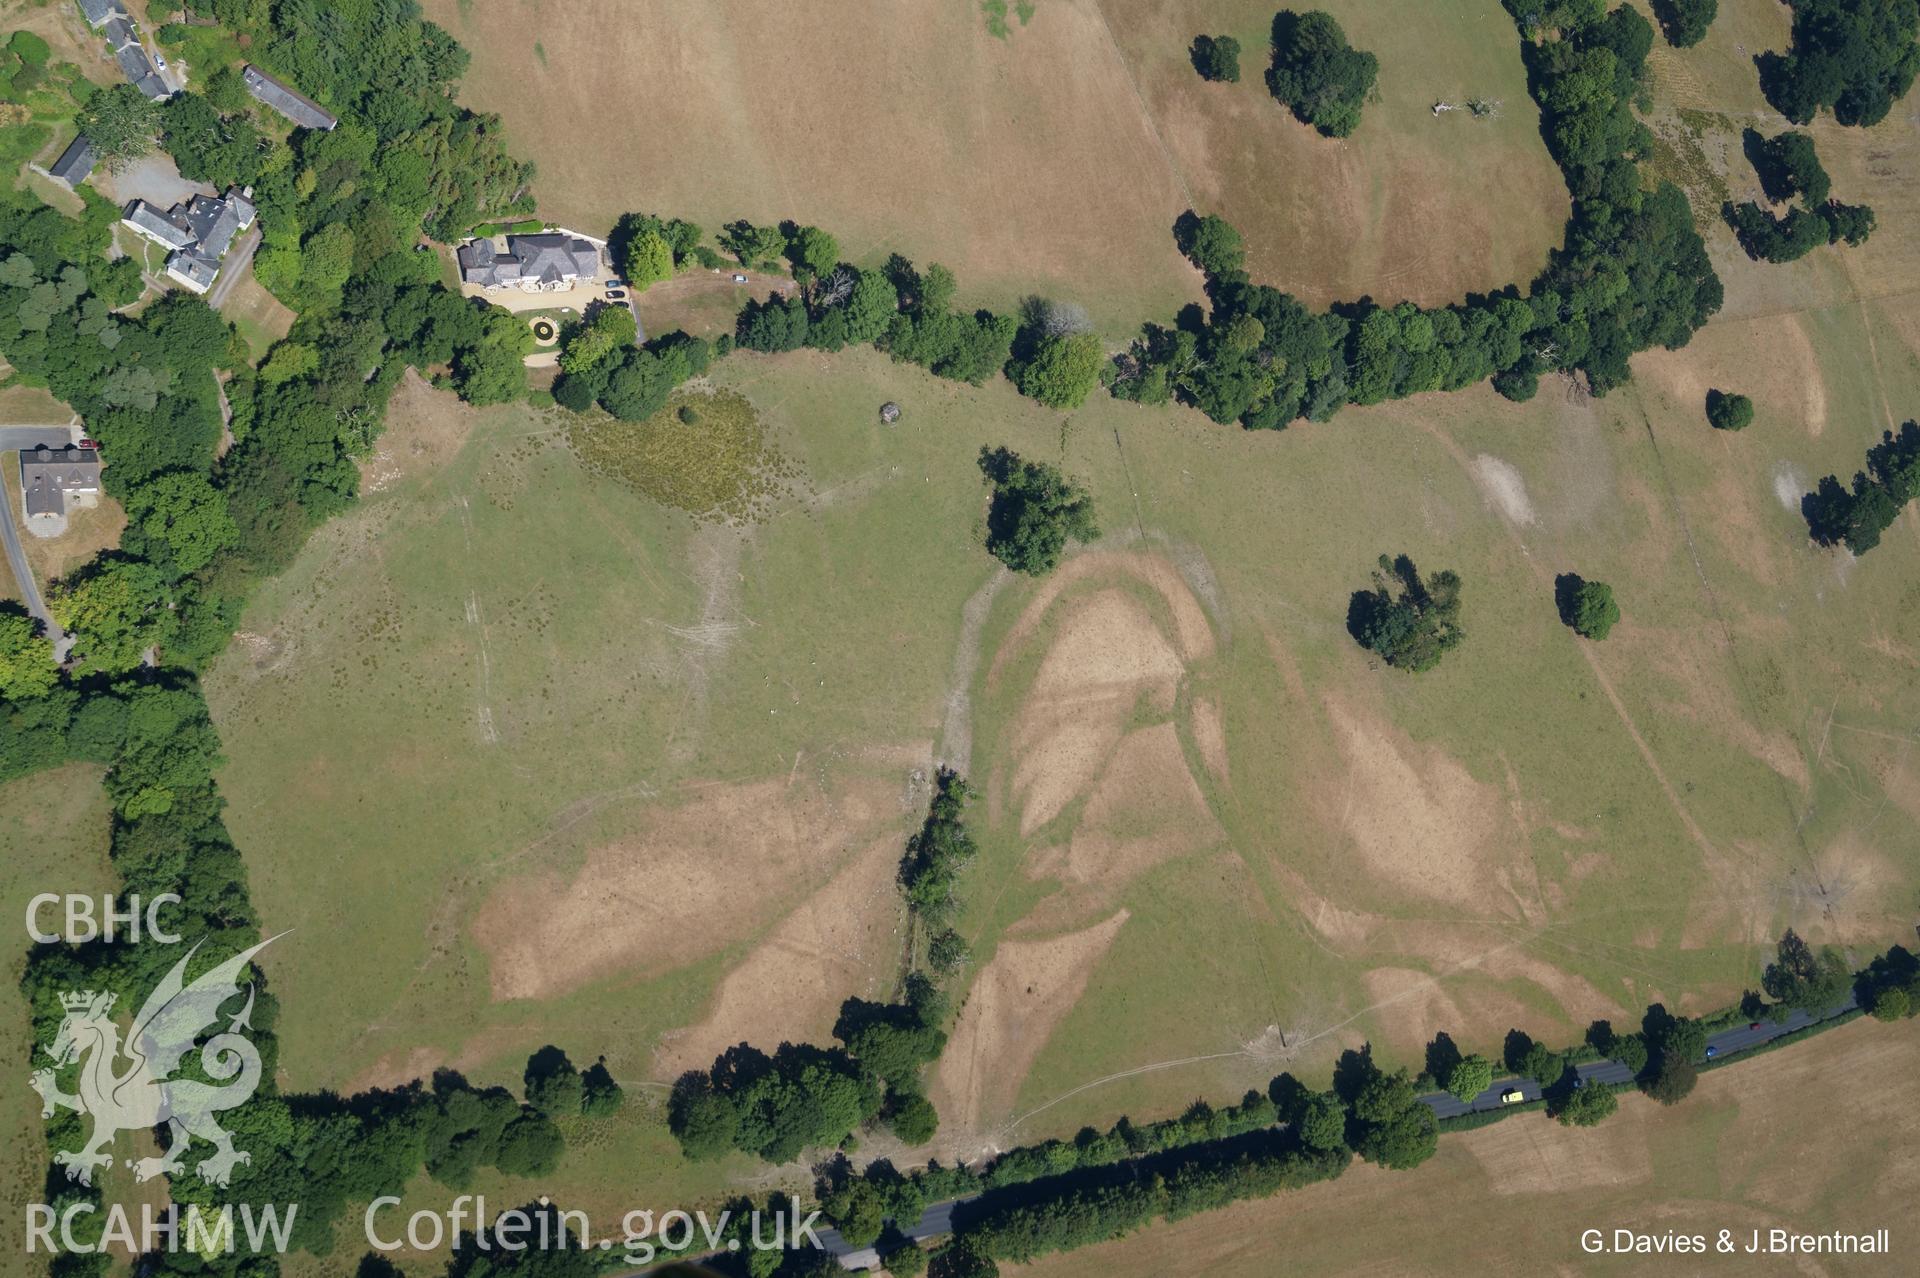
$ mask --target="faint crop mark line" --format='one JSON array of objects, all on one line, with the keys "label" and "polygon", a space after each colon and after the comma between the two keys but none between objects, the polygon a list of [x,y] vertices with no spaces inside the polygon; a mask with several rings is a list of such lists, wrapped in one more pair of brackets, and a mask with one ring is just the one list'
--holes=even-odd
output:
[{"label": "faint crop mark line", "polygon": [[[1691,563],[1705,593],[1710,611],[1721,629],[1727,646],[1727,657],[1747,710],[1760,720],[1759,702],[1739,653],[1737,638],[1706,572],[1650,418],[1643,404],[1635,398],[1653,454],[1659,476],[1670,506],[1679,523]],[[1818,864],[1804,835],[1803,820],[1783,774],[1773,772],[1777,789],[1788,816],[1793,839],[1800,849],[1822,898],[1826,899],[1827,887],[1821,877]],[[1831,922],[1831,903],[1823,905],[1823,911]]]},{"label": "faint crop mark line", "polygon": [[1099,20],[1108,44],[1120,66],[1141,111],[1143,121],[1154,140],[1169,170],[1186,200],[1189,210],[1198,207],[1185,177],[1160,131],[1132,69],[1115,37],[1099,0],[1091,0],[1091,7]]},{"label": "faint crop mark line", "polygon": [[1863,293],[1854,274],[1854,267],[1851,254],[1840,254],[1842,270],[1854,295],[1854,302],[1859,312],[1862,330],[1865,336],[1876,389],[1887,430],[1895,429],[1896,420],[1887,395],[1871,316],[1867,308],[1868,299]]},{"label": "faint crop mark line", "polygon": [[1234,1050],[1193,1056],[1147,1064],[1112,1073],[1079,1085],[1006,1122],[1000,1130],[1002,1134],[1010,1136],[1020,1125],[1039,1114],[1083,1092],[1114,1082],[1147,1074],[1199,1063],[1253,1055],[1243,1047]]},{"label": "faint crop mark line", "polygon": [[[1589,645],[1582,644],[1579,650],[1636,748],[1686,830],[1704,852],[1716,856],[1716,849],[1694,819],[1660,765]],[[1452,438],[1432,423],[1423,423],[1423,428],[1437,440],[1471,478],[1474,472],[1469,459]],[[1526,551],[1525,544],[1514,527],[1504,519],[1499,521],[1520,550],[1530,570],[1543,585],[1547,582],[1546,572]]]}]

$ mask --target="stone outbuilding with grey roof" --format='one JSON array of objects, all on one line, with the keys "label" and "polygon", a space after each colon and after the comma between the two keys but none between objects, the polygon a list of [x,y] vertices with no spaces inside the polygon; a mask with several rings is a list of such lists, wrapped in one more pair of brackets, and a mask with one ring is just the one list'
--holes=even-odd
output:
[{"label": "stone outbuilding with grey roof", "polygon": [[255,98],[300,126],[320,130],[331,130],[337,125],[337,117],[306,96],[272,76],[249,64],[242,69],[242,80],[248,90]]},{"label": "stone outbuilding with grey roof", "polygon": [[95,152],[89,140],[83,133],[76,136],[48,170],[49,176],[74,189],[89,176],[96,158]]},{"label": "stone outbuilding with grey roof", "polygon": [[178,217],[171,211],[163,211],[143,199],[135,199],[124,208],[122,221],[140,234],[171,250],[178,250],[192,243],[196,238],[183,219]]},{"label": "stone outbuilding with grey roof", "polygon": [[129,14],[121,0],[78,0],[79,6],[89,25],[96,28],[101,28],[113,19],[128,20]]}]

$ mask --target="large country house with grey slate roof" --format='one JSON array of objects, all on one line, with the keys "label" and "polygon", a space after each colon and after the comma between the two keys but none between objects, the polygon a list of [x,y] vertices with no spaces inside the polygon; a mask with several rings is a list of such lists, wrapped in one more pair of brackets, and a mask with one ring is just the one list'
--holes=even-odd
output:
[{"label": "large country house with grey slate roof", "polygon": [[477,239],[459,247],[457,254],[462,282],[492,291],[512,287],[527,292],[558,291],[569,289],[579,280],[590,281],[601,272],[602,260],[598,243],[565,231],[506,236],[506,249],[502,250],[490,239]]},{"label": "large country house with grey slate roof", "polygon": [[122,222],[138,233],[170,251],[165,263],[167,275],[196,293],[205,293],[217,277],[222,259],[236,235],[253,224],[256,211],[244,192],[231,187],[224,197],[196,194],[191,200],[164,211],[138,198],[126,205]]},{"label": "large country house with grey slate roof", "polygon": [[92,505],[100,490],[100,462],[98,452],[90,447],[43,445],[21,450],[18,455],[25,514],[30,519],[37,516],[64,516],[69,498],[82,505]]}]

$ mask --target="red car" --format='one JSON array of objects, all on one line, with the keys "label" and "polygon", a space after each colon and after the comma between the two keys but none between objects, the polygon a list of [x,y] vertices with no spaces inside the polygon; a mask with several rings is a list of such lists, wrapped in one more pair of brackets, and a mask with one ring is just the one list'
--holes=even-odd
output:
[{"label": "red car", "polygon": [[1761,1022],[1756,1021],[1749,1024],[1749,1030],[1757,1031],[1762,1028]]},{"label": "red car", "polygon": [[100,447],[96,442],[82,437],[77,443],[78,448],[97,451]]}]

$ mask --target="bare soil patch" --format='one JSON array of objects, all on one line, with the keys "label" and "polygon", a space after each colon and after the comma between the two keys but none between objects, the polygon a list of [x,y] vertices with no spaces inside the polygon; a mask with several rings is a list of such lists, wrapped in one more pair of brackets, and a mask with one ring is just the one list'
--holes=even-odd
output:
[{"label": "bare soil patch", "polygon": [[945,1123],[975,1134],[1008,1118],[1023,1080],[1056,1026],[1080,998],[1094,969],[1130,916],[1124,908],[1103,921],[1081,931],[1046,940],[1003,940],[974,983],[935,1074],[931,1096]]},{"label": "bare soil patch", "polygon": [[1230,778],[1225,730],[1219,699],[1210,693],[1193,697],[1189,713],[1191,731],[1196,748],[1208,770],[1217,781],[1226,783]]},{"label": "bare soil patch", "polygon": [[471,934],[490,960],[489,979],[495,1000],[551,997],[615,972],[639,974],[667,970],[721,950],[776,918],[790,884],[819,881],[869,844],[877,825],[898,816],[885,782],[870,779],[853,782],[830,793],[808,784],[791,786],[782,778],[748,783],[716,783],[677,806],[649,810],[634,837],[589,848],[584,866],[569,874],[546,869],[496,885],[475,917]]},{"label": "bare soil patch", "polygon": [[1536,523],[1536,516],[1523,478],[1517,468],[1503,459],[1482,453],[1472,462],[1471,473],[1490,503],[1510,522],[1520,527]]},{"label": "bare soil patch", "polygon": [[1026,868],[1030,877],[1060,879],[1070,887],[1065,900],[1050,900],[1043,915],[1029,916],[1020,927],[1060,926],[1059,910],[1071,900],[1075,914],[1108,907],[1126,883],[1166,860],[1217,845],[1224,837],[1186,763],[1174,723],[1168,722],[1130,732],[1117,743],[1093,790],[1067,845],[1034,855]]},{"label": "bare soil patch", "polygon": [[[1512,856],[1504,803],[1495,788],[1480,782],[1443,751],[1411,741],[1403,732],[1329,696],[1324,703],[1347,770],[1343,783],[1320,786],[1317,798],[1329,825],[1345,834],[1371,873],[1401,890],[1483,912],[1523,885],[1519,867],[1525,863],[1524,848]],[[1534,896],[1530,877],[1524,878],[1526,899]]]},{"label": "bare soil patch", "polygon": [[1118,590],[1103,590],[1074,606],[1041,664],[1015,737],[1019,756],[1011,788],[1022,804],[1021,833],[1026,836],[1060,813],[1094,779],[1118,740],[1140,694],[1154,690],[1168,697],[1185,667],[1142,603]]},{"label": "bare soil patch", "polygon": [[901,858],[901,840],[887,835],[874,840],[777,925],[719,985],[707,1015],[698,1023],[666,1035],[654,1058],[656,1077],[675,1077],[689,1069],[707,1067],[719,1052],[738,1042],[828,1041],[839,1008],[847,997],[879,998],[890,994],[903,924],[895,878]]}]

